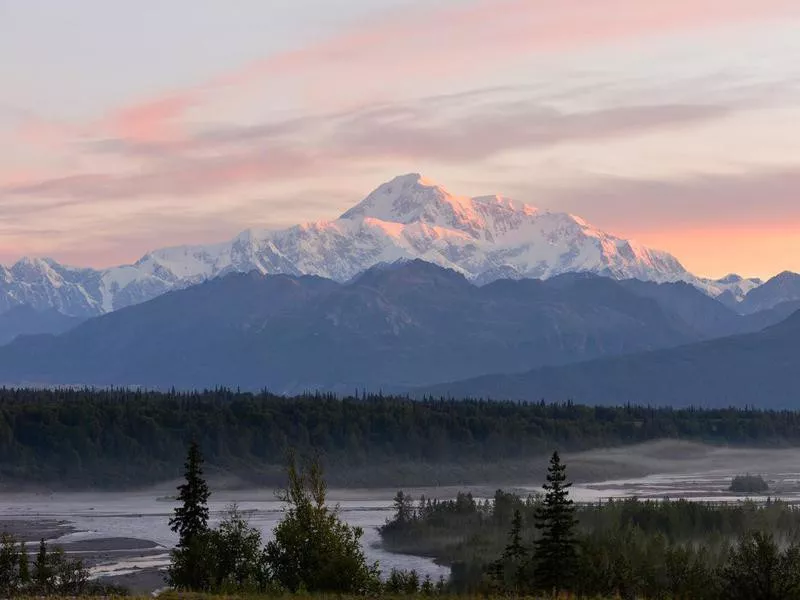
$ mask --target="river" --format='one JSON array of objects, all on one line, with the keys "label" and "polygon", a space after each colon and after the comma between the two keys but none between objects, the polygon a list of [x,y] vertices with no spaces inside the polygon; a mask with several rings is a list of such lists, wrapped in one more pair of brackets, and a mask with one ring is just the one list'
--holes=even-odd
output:
[{"label": "river", "polygon": [[[0,519],[36,522],[54,520],[67,522],[75,531],[59,537],[58,543],[68,543],[107,540],[136,540],[153,542],[146,552],[138,552],[139,544],[126,548],[117,544],[104,552],[105,558],[91,570],[95,576],[128,573],[138,569],[165,566],[169,561],[168,551],[176,542],[176,535],[169,529],[168,522],[175,506],[174,501],[156,492],[137,492],[133,493],[88,493],[10,494],[0,496]],[[449,569],[436,564],[429,558],[391,553],[381,548],[377,528],[392,516],[392,502],[386,492],[363,491],[346,493],[344,499],[333,501],[339,504],[342,518],[349,523],[364,528],[362,541],[368,560],[379,562],[382,571],[387,572],[393,569],[413,569],[436,580],[441,576],[448,576]],[[234,501],[253,526],[260,530],[265,541],[269,539],[272,531],[283,515],[283,504],[277,500],[270,489],[214,493],[209,503],[212,527],[223,518]]]},{"label": "river", "polygon": [[[66,522],[74,531],[58,538],[58,542],[77,545],[116,539],[99,555],[95,552],[92,571],[94,576],[126,574],[149,568],[160,568],[168,564],[169,550],[177,540],[167,524],[176,503],[167,496],[172,488],[129,493],[96,493],[10,494],[0,495],[0,519],[36,522],[55,520]],[[628,497],[651,498],[687,498],[699,501],[735,502],[743,499],[726,491],[732,475],[742,471],[726,465],[726,468],[675,474],[656,474],[643,477],[574,485],[571,496],[578,502],[589,502]],[[362,527],[365,553],[370,561],[378,561],[383,572],[393,569],[413,569],[436,580],[450,571],[425,557],[395,554],[381,548],[377,528],[392,516],[392,490],[366,490],[331,491],[331,501],[339,505],[342,518],[351,524]],[[283,505],[270,490],[240,490],[214,493],[209,504],[212,526],[224,518],[229,506],[235,502],[267,541],[283,513]],[[776,470],[768,474],[771,490],[768,496],[800,503],[800,473]],[[412,491],[415,498],[424,493],[427,497],[452,498],[458,489],[419,488]],[[542,491],[538,485],[505,486],[520,493]],[[474,488],[475,497],[490,497],[493,487]],[[765,495],[750,498],[757,501],[767,499]]]}]

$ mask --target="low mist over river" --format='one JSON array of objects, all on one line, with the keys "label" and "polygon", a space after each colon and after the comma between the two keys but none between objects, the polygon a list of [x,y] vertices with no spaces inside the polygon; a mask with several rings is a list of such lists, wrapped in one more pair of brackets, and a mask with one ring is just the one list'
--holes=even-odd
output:
[{"label": "low mist over river", "polygon": [[[5,493],[0,495],[0,517],[10,529],[32,541],[42,537],[54,539],[70,553],[87,558],[94,576],[138,576],[147,570],[151,583],[161,581],[153,569],[165,567],[169,560],[169,550],[178,540],[167,524],[175,506],[173,483],[134,492],[33,492]],[[592,502],[613,498],[684,498],[706,501],[736,502],[744,499],[727,491],[732,476],[746,472],[762,474],[771,486],[765,495],[747,497],[758,501],[770,497],[800,502],[800,451],[736,449],[670,441],[663,441],[625,448],[600,450],[566,456],[567,465],[576,465],[576,472],[591,472],[595,466],[598,472],[629,473],[627,477],[576,483],[570,492],[577,502]],[[364,528],[363,544],[369,561],[378,561],[385,574],[392,569],[413,569],[435,580],[450,573],[448,568],[434,563],[430,558],[392,553],[381,548],[377,528],[393,515],[394,489],[330,490],[329,501],[339,505],[342,517],[349,523]],[[229,489],[213,492],[210,502],[212,526],[224,517],[229,506],[235,503],[267,540],[283,514],[284,505],[276,498],[273,490]],[[422,487],[404,490],[414,496],[453,498],[462,487]],[[478,498],[490,498],[498,486],[488,484],[464,487]],[[540,482],[532,481],[503,487],[523,494],[540,492]]]}]

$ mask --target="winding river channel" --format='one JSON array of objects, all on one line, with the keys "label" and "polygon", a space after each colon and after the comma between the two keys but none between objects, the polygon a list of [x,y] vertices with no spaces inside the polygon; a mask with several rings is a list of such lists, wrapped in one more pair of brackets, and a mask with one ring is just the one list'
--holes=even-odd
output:
[{"label": "winding river channel", "polygon": [[[94,576],[119,575],[166,566],[175,538],[167,523],[176,503],[161,490],[130,493],[24,493],[0,495],[0,519],[34,524],[59,521],[62,525],[62,535],[56,539],[76,554],[91,552]],[[735,470],[721,469],[694,473],[666,474],[577,485],[571,490],[575,501],[588,502],[627,497],[652,498],[687,498],[702,501],[735,502],[743,500],[724,491]],[[391,553],[381,547],[377,528],[392,516],[392,490],[367,490],[331,491],[331,502],[339,505],[342,517],[349,523],[363,528],[365,552],[371,561],[379,561],[382,572],[394,569],[414,569],[435,579],[448,574],[448,568],[436,564],[430,558]],[[209,503],[213,524],[224,517],[229,506],[235,502],[267,541],[283,513],[283,504],[276,499],[273,490],[238,490],[215,493]],[[774,491],[770,497],[800,502],[800,473],[782,472],[769,474]],[[413,490],[414,497],[424,494],[429,497],[453,497],[458,489],[422,488]],[[541,490],[537,485],[505,486],[522,494]],[[477,497],[491,497],[492,487],[473,490]]]}]

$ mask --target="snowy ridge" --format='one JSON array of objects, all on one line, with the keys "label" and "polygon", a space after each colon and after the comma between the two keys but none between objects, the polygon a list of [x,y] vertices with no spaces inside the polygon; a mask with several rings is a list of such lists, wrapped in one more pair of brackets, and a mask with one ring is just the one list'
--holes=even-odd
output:
[{"label": "snowy ridge", "polygon": [[735,274],[730,274],[718,280],[708,279],[700,279],[701,284],[705,286],[705,290],[710,295],[733,305],[741,303],[749,292],[763,285],[764,281],[758,278],[744,278]]},{"label": "snowy ridge", "polygon": [[142,302],[173,289],[189,286],[233,271],[258,271],[265,274],[312,274],[344,282],[375,264],[416,258],[454,269],[480,284],[501,278],[547,278],[567,272],[586,271],[621,279],[630,278],[659,282],[688,281],[714,296],[736,288],[742,296],[749,280],[713,281],[696,279],[672,255],[602,232],[576,216],[537,209],[530,205],[500,196],[463,197],[455,195],[417,174],[408,174],[386,182],[336,220],[308,223],[277,231],[247,230],[227,243],[166,248],[150,252],[134,264],[101,270],[68,268],[48,259],[23,259],[10,269],[0,267],[0,313],[23,302],[39,309],[54,308],[67,315],[92,316]]}]

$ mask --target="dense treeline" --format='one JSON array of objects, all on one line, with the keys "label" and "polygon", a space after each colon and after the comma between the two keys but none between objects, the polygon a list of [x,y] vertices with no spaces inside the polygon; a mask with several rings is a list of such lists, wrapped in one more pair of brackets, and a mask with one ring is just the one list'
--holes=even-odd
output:
[{"label": "dense treeline", "polygon": [[[414,499],[401,493],[395,499],[396,513],[394,519],[381,528],[382,539],[386,548],[405,553],[427,555],[447,564],[466,562],[480,554],[491,557],[500,553],[505,545],[515,512],[519,510],[526,535],[534,536],[533,522],[540,500],[537,496],[522,497],[498,489],[493,499],[482,501],[462,492],[454,500]],[[752,502],[721,504],[698,502],[687,500],[643,500],[632,498],[576,506],[577,531],[606,534],[636,531],[635,536],[662,537],[665,542],[681,543],[700,540],[714,544],[735,539],[750,531],[762,531],[776,535],[783,543],[800,543],[800,509],[776,500],[763,505]]]},{"label": "dense treeline", "polygon": [[[714,600],[753,599],[787,600],[800,598],[800,510],[781,502],[717,505],[687,501],[644,501],[630,499],[570,508],[575,518],[571,538],[575,555],[572,568],[557,579],[558,589],[584,597]],[[546,500],[534,496],[522,498],[499,490],[491,501],[478,501],[466,493],[450,501],[414,500],[399,492],[395,500],[396,516],[380,530],[385,547],[397,551],[425,554],[453,567],[449,590],[458,593],[497,593],[523,595],[553,589],[553,583],[543,586],[540,573],[543,536],[540,525]]]},{"label": "dense treeline", "polygon": [[[641,407],[588,407],[571,404],[517,403],[464,400],[413,400],[369,394],[341,399],[326,395],[306,395],[292,398],[219,390],[191,393],[161,393],[130,390],[73,390],[1,389],[0,394],[0,475],[6,482],[39,481],[72,485],[120,486],[145,483],[180,476],[182,452],[191,438],[199,441],[211,472],[219,468],[263,481],[277,481],[288,448],[295,448],[300,455],[315,453],[321,456],[333,484],[409,484],[409,477],[400,477],[399,470],[422,465],[448,465],[447,473],[458,473],[454,466],[530,459],[547,454],[553,447],[572,451],[670,438],[747,445],[773,446],[800,445],[800,413],[750,410],[678,410]],[[444,483],[421,467],[410,479],[412,483]],[[369,472],[374,480],[351,482],[346,478],[360,472]]]}]

